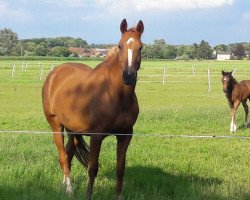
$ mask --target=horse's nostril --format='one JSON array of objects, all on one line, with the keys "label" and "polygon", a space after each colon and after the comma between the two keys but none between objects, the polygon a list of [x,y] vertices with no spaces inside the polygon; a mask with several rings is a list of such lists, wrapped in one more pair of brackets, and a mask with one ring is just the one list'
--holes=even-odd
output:
[{"label": "horse's nostril", "polygon": [[125,70],[123,73],[123,78],[125,85],[135,85],[137,78],[137,73],[138,72],[134,71]]}]

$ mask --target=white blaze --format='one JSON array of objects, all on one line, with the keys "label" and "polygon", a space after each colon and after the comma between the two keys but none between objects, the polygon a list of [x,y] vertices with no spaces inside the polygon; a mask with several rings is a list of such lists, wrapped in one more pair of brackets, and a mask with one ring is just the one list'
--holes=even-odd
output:
[{"label": "white blaze", "polygon": [[132,61],[133,51],[130,49],[128,49],[128,66],[131,67],[132,65]]},{"label": "white blaze", "polygon": [[[128,49],[128,66],[131,67],[132,65],[133,50],[129,48]],[[128,46],[131,42],[134,42],[134,39],[133,38],[129,38],[126,43],[127,43]]]},{"label": "white blaze", "polygon": [[134,39],[133,38],[129,38],[127,42],[127,46],[130,42],[134,42]]}]

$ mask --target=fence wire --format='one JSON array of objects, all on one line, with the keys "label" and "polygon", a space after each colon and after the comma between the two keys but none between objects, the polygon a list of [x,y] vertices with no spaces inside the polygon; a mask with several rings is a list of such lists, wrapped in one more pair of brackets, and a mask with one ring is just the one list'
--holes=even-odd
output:
[{"label": "fence wire", "polygon": [[203,139],[210,139],[208,138],[215,139],[250,139],[250,136],[245,136],[225,135],[220,135],[216,134],[212,135],[191,135],[175,134],[155,133],[132,133],[134,134],[128,133],[88,133],[72,132],[66,133],[68,132],[62,132],[42,131],[19,130],[18,130],[0,130],[0,134],[8,133],[9,134],[53,134],[51,133],[60,134],[68,134],[85,135],[89,136],[94,135],[113,136],[132,136],[149,137],[153,137],[172,138],[184,138]]}]

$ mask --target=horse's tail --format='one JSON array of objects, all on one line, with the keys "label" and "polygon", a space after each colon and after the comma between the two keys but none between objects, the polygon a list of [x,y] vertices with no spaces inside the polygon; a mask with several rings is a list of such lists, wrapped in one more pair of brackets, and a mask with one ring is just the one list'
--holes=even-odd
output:
[{"label": "horse's tail", "polygon": [[82,136],[83,135],[78,135],[74,137],[76,138],[78,142],[76,146],[75,153],[75,155],[79,162],[84,165],[85,168],[89,167],[88,166],[90,155],[90,150],[89,146],[84,140]]}]

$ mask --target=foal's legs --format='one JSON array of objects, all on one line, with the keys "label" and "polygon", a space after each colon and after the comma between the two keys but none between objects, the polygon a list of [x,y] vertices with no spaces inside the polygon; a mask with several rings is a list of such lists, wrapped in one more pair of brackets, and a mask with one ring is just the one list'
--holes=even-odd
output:
[{"label": "foal's legs", "polygon": [[123,184],[123,180],[125,168],[126,157],[126,153],[128,146],[130,143],[132,136],[130,135],[127,136],[123,135],[121,136],[117,136],[117,166],[116,171],[117,175],[116,190],[116,199],[121,199],[121,196]]},{"label": "foal's legs", "polygon": [[237,109],[240,104],[240,102],[241,101],[238,100],[234,101],[233,108],[231,110],[231,114],[232,120],[231,118],[230,132],[235,132],[237,128],[235,121],[235,114]]},{"label": "foal's legs", "polygon": [[248,126],[248,115],[249,111],[248,106],[246,102],[247,100],[243,101],[242,100],[242,104],[244,108],[245,114],[245,118],[244,125],[246,129]]},{"label": "foal's legs", "polygon": [[97,176],[99,163],[98,162],[99,155],[101,147],[102,142],[104,138],[104,136],[98,135],[92,135],[90,139],[90,158],[88,166],[88,173],[89,179],[87,191],[86,195],[87,199],[91,199],[91,197],[93,190],[93,186],[95,177]]}]

